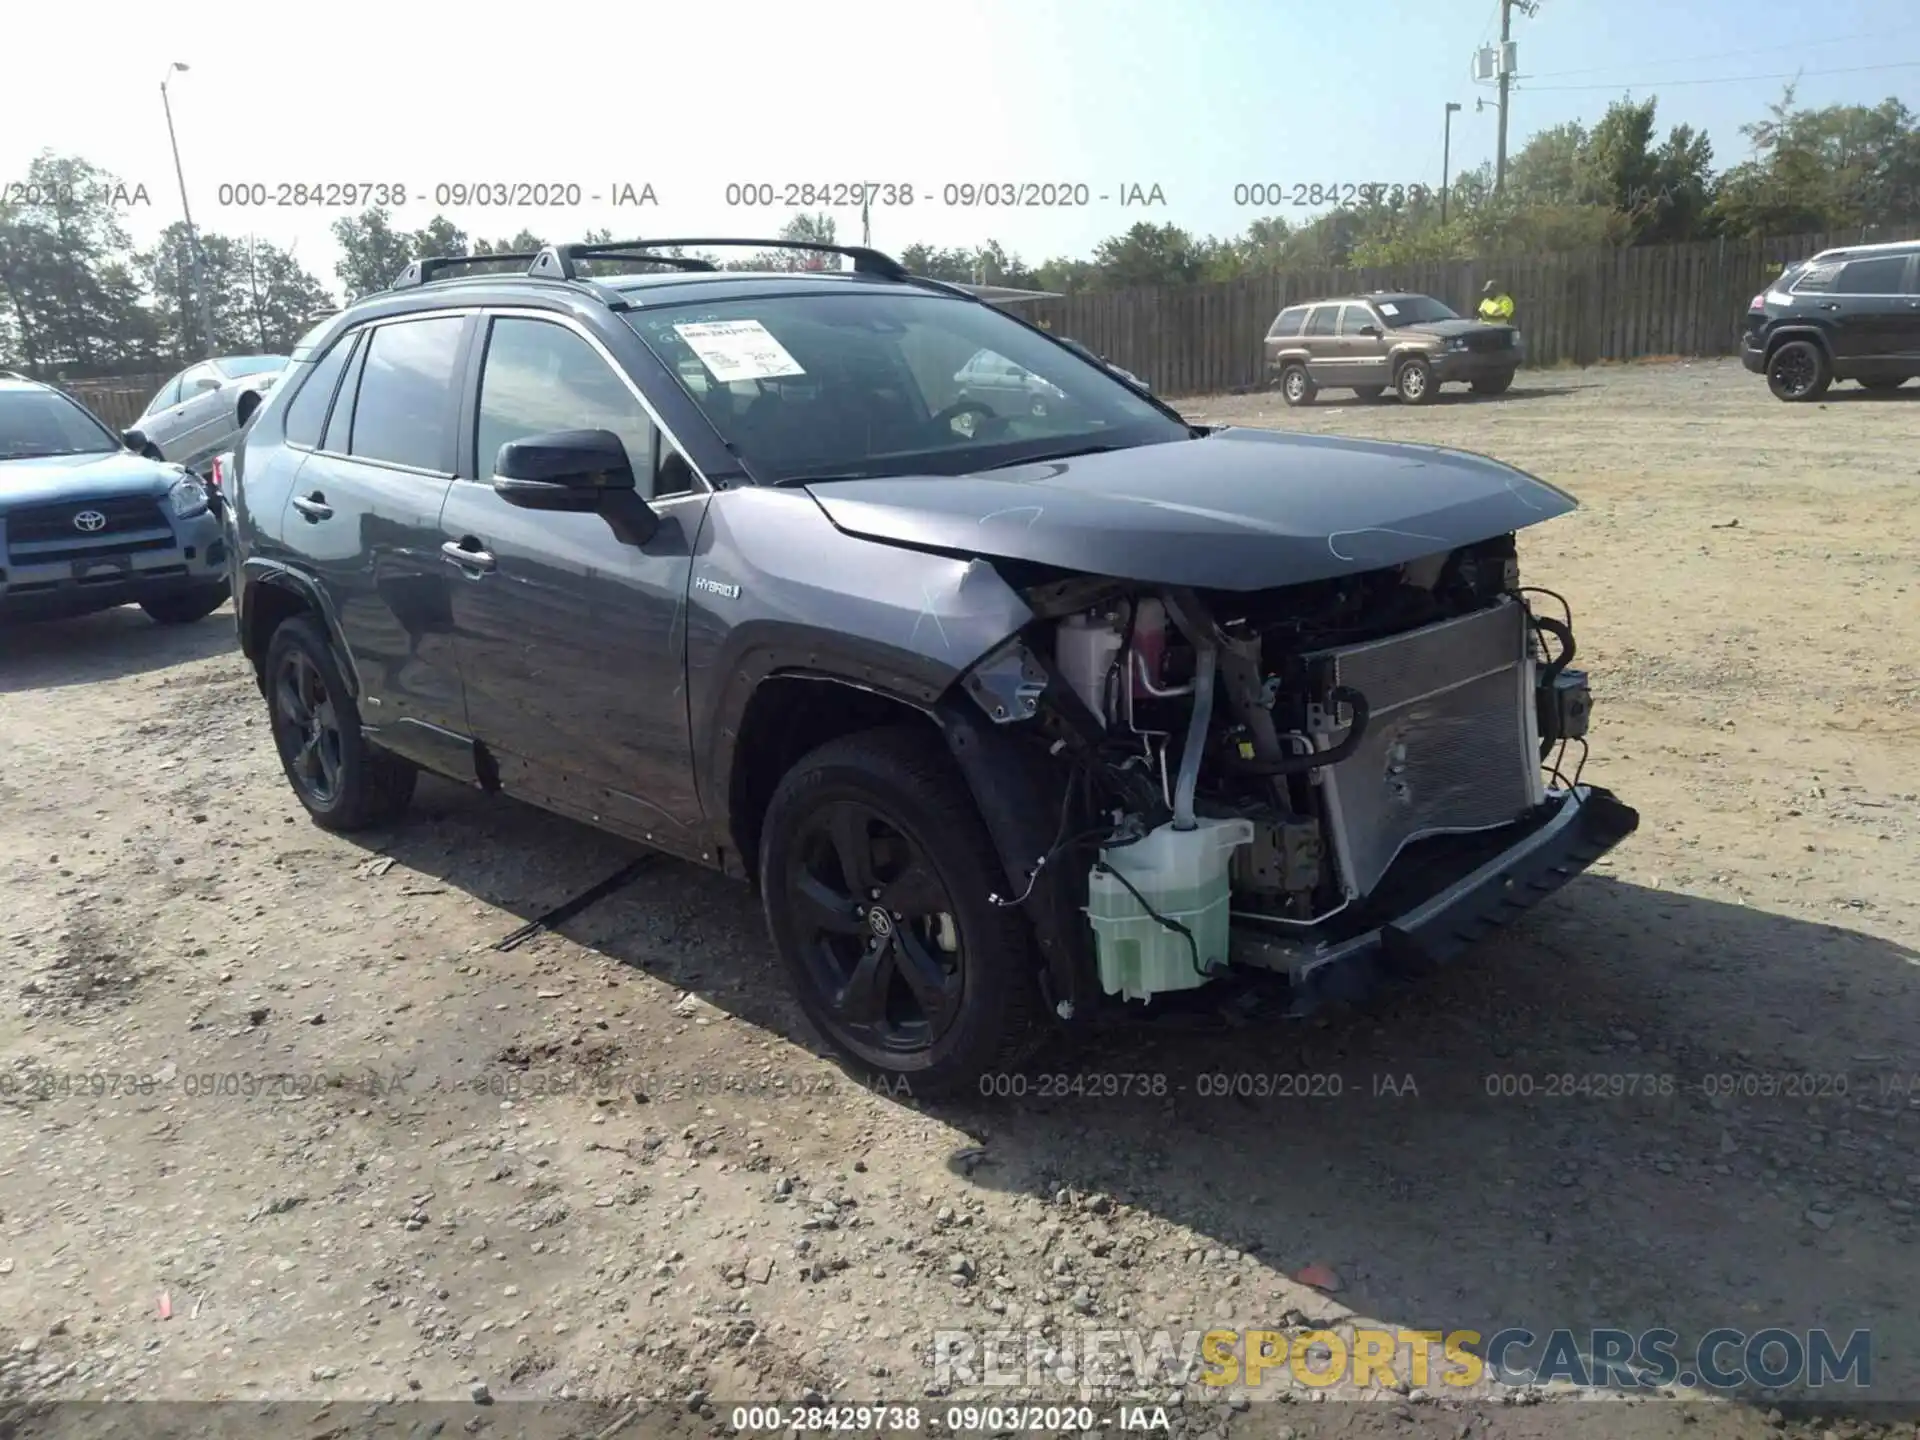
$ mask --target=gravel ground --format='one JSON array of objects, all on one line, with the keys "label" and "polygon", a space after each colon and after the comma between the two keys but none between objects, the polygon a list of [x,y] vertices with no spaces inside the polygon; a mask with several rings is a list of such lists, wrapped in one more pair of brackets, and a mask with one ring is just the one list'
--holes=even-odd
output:
[{"label": "gravel ground", "polygon": [[[227,617],[164,631],[131,610],[0,635],[0,988],[0,1340],[6,1398],[296,1401],[301,1433],[347,1435],[387,1396],[459,1425],[594,1434],[647,1406],[630,1433],[708,1433],[741,1401],[896,1401],[943,1420],[950,1404],[1037,1400],[1158,1405],[1188,1434],[1609,1435],[1914,1434],[1912,1420],[1769,1417],[1771,1402],[1564,1404],[1557,1391],[1431,1385],[1310,1390],[1274,1377],[1250,1399],[1166,1374],[1113,1392],[1041,1366],[1002,1387],[936,1366],[936,1332],[1037,1335],[1031,1355],[1083,1345],[1085,1331],[1389,1329],[1673,1329],[1684,1348],[1712,1328],[1872,1331],[1871,1400],[1920,1402],[1920,941],[1920,391],[1785,407],[1734,365],[1702,364],[1527,374],[1504,399],[1286,408],[1271,394],[1188,403],[1192,419],[1437,442],[1490,453],[1570,488],[1584,508],[1522,538],[1523,577],[1568,597],[1597,700],[1590,778],[1641,809],[1642,830],[1594,871],[1459,966],[1366,1010],[1301,1024],[1105,1034],[1018,1082],[1026,1093],[934,1110],[823,1061],[779,981],[750,892],[664,859],[554,933],[503,952],[494,943],[635,853],[573,824],[429,780],[405,826],[351,843],[308,825],[280,774]],[[1221,1099],[1213,1075],[1310,1077]],[[145,1410],[204,1432],[230,1412]]]}]

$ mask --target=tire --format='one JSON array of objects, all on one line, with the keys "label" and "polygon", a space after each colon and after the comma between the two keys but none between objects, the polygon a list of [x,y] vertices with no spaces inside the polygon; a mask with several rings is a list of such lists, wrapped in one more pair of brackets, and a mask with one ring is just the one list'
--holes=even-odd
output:
[{"label": "tire", "polygon": [[[1033,935],[1018,909],[993,905],[988,896],[1005,888],[1005,873],[972,798],[938,740],[916,730],[881,729],[830,741],[800,760],[778,785],[763,824],[759,877],[769,929],[801,1009],[832,1049],[859,1074],[898,1084],[916,1098],[977,1093],[983,1077],[1022,1065],[1046,1034]],[[877,973],[880,984],[862,993],[848,982]],[[871,905],[875,891],[898,902],[883,910]]]},{"label": "tire", "polygon": [[1412,405],[1430,404],[1439,389],[1433,380],[1431,366],[1424,358],[1414,356],[1404,361],[1396,372],[1395,388],[1402,403]]},{"label": "tire", "polygon": [[[287,779],[313,820],[324,829],[346,834],[398,819],[411,801],[419,771],[410,763],[370,746],[364,736],[358,711],[336,663],[326,633],[314,618],[305,614],[289,617],[272,633],[262,670],[271,730]],[[296,717],[301,709],[320,727],[318,733]],[[283,692],[283,684],[296,687],[290,697]]]},{"label": "tire", "polygon": [[156,623],[166,625],[182,625],[194,623],[213,613],[228,599],[229,585],[223,581],[216,584],[176,594],[157,597],[139,602],[141,609]]},{"label": "tire", "polygon": [[1506,393],[1511,387],[1514,377],[1512,371],[1472,382],[1472,391],[1479,395],[1496,396]]},{"label": "tire", "polygon": [[1311,405],[1317,394],[1317,388],[1303,365],[1293,362],[1282,369],[1279,385],[1284,399],[1289,406]]},{"label": "tire", "polygon": [[1778,399],[1792,403],[1803,403],[1817,400],[1825,394],[1832,382],[1831,364],[1823,348],[1808,340],[1789,340],[1768,357],[1766,372],[1769,388]]},{"label": "tire", "polygon": [[1878,377],[1871,379],[1862,379],[1859,383],[1866,390],[1877,392],[1888,392],[1899,389],[1911,377],[1902,376],[1898,377]]},{"label": "tire", "polygon": [[1384,396],[1386,386],[1366,386],[1354,387],[1354,392],[1363,403],[1371,403],[1378,402]]}]

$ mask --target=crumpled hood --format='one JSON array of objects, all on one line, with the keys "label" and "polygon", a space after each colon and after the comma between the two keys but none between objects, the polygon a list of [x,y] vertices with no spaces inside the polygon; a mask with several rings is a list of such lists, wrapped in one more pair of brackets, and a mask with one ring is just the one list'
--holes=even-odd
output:
[{"label": "crumpled hood", "polygon": [[837,528],[862,538],[971,556],[1029,561],[1069,570],[1154,584],[1250,591],[1387,567],[1529,526],[1574,510],[1578,501],[1550,484],[1488,457],[1430,446],[1230,428],[1197,438],[956,477],[926,476],[820,482],[807,487]]},{"label": "crumpled hood", "polygon": [[158,462],[127,451],[10,460],[0,459],[0,509],[24,505],[53,504],[66,500],[98,499],[132,495],[164,495],[186,471],[177,464]]}]

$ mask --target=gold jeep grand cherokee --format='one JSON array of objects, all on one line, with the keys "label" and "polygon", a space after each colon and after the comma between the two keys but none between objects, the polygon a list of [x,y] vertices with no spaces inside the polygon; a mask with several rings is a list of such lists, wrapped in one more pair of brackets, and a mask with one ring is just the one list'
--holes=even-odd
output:
[{"label": "gold jeep grand cherokee", "polygon": [[1509,325],[1485,323],[1461,317],[1440,301],[1420,294],[1373,292],[1287,307],[1276,317],[1264,341],[1268,370],[1289,405],[1310,404],[1321,389],[1351,389],[1367,400],[1377,399],[1391,386],[1405,404],[1427,404],[1444,383],[1469,383],[1476,394],[1497,395],[1508,389],[1524,354],[1519,330]]}]

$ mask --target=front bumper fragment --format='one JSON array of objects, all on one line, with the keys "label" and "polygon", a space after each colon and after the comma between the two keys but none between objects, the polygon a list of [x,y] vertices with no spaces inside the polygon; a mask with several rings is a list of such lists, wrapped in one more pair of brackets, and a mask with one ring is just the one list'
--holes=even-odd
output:
[{"label": "front bumper fragment", "polygon": [[1286,980],[1295,1013],[1305,1013],[1330,1000],[1355,1001],[1384,982],[1421,973],[1462,954],[1494,930],[1535,905],[1587,868],[1637,829],[1639,814],[1603,788],[1582,786],[1571,792],[1553,791],[1548,802],[1559,807],[1512,844],[1393,919],[1339,940],[1292,939],[1256,923],[1234,923],[1229,952],[1234,963],[1276,973]]}]

